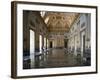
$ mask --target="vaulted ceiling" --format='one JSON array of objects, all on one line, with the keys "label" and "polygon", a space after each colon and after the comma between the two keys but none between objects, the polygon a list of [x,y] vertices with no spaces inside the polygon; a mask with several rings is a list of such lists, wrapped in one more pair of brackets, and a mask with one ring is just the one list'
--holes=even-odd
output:
[{"label": "vaulted ceiling", "polygon": [[45,14],[43,16],[44,20],[47,25],[48,31],[52,33],[57,33],[58,32],[62,33],[67,32],[74,21],[77,17],[78,17],[79,13],[75,13],[63,12],[45,12]]}]

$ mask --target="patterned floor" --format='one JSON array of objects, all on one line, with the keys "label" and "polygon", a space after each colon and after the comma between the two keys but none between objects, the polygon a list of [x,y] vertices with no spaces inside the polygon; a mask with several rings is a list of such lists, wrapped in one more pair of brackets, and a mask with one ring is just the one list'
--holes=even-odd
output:
[{"label": "patterned floor", "polygon": [[83,64],[81,56],[78,57],[73,54],[69,53],[71,54],[67,53],[65,53],[64,49],[55,49],[51,50],[47,53],[49,54],[44,55],[41,60],[38,60],[37,58],[35,68],[48,68],[61,67],[71,67],[77,66],[81,66],[85,65]]},{"label": "patterned floor", "polygon": [[29,61],[25,63],[24,61],[24,68],[23,66],[24,69],[39,68],[49,68],[64,67],[71,67],[84,66],[88,66],[86,65],[90,66],[90,63],[84,63],[83,58],[82,59],[81,55],[76,56],[72,53],[68,53],[64,51],[66,50],[62,49],[53,49],[49,50],[47,53],[43,53],[45,54],[37,57],[34,58],[36,59],[32,59],[28,60]]}]

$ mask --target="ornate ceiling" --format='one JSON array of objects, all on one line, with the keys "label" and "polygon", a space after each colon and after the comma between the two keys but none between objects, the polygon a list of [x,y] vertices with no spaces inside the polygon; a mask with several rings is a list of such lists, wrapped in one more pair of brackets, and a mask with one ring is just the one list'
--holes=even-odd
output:
[{"label": "ornate ceiling", "polygon": [[71,25],[78,16],[80,14],[76,13],[72,13],[66,12],[67,13],[59,12],[45,12],[43,16],[44,20],[47,25],[48,31],[51,33],[63,33],[68,31]]}]

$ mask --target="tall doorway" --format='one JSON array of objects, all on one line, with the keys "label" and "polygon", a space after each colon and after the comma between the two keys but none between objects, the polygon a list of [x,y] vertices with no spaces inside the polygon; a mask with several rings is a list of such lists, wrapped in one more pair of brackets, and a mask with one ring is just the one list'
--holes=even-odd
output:
[{"label": "tall doorway", "polygon": [[52,48],[52,41],[50,41],[50,48]]},{"label": "tall doorway", "polygon": [[81,46],[80,44],[81,48],[81,53],[82,51],[81,55],[83,58],[85,51],[85,32],[84,30],[81,34],[81,40],[80,38],[81,42]]},{"label": "tall doorway", "polygon": [[85,35],[83,35],[83,55],[84,57],[85,49]]},{"label": "tall doorway", "polygon": [[67,48],[68,48],[68,40],[66,39],[64,39],[64,47]]}]

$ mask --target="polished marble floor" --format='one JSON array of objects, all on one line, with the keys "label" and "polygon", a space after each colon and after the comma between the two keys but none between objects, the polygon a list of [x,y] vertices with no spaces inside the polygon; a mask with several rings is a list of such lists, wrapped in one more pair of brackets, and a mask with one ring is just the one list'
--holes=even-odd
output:
[{"label": "polished marble floor", "polygon": [[79,54],[79,56],[75,56],[74,54],[70,53],[66,53],[64,49],[53,49],[49,50],[49,51],[44,53],[43,55],[36,57],[35,58],[35,62],[31,63],[33,62],[31,62],[30,66],[32,66],[27,68],[49,68],[64,67],[72,67],[81,66],[85,66],[89,64],[84,63],[82,58]]},{"label": "polished marble floor", "polygon": [[47,54],[46,52],[41,58],[41,60],[37,59],[36,58],[35,68],[46,68],[59,67],[70,67],[79,66],[83,66],[84,65],[82,60],[81,56],[75,56],[75,55],[70,53],[66,53],[64,49],[54,49],[50,50]]}]

